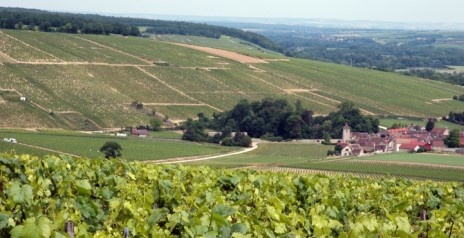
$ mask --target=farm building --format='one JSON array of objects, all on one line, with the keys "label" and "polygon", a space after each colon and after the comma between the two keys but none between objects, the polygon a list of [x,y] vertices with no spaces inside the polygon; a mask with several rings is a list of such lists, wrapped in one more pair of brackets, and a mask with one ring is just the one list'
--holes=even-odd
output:
[{"label": "farm building", "polygon": [[139,129],[133,128],[131,131],[131,135],[141,137],[147,137],[148,135],[148,130],[144,129]]}]

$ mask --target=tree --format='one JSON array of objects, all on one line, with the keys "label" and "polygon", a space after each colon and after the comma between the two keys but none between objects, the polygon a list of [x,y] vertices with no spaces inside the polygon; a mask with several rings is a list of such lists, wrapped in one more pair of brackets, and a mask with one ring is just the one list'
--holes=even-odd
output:
[{"label": "tree", "polygon": [[104,153],[106,159],[120,157],[122,156],[121,150],[122,152],[122,147],[116,142],[107,142],[100,148],[100,152]]},{"label": "tree", "polygon": [[435,124],[433,120],[429,119],[426,124],[426,131],[431,132],[433,129]]},{"label": "tree", "polygon": [[150,120],[150,124],[152,128],[153,131],[160,131],[161,129],[161,127],[163,123],[161,119],[157,118],[153,118],[151,119]]},{"label": "tree", "polygon": [[24,24],[22,22],[18,22],[16,25],[16,29],[21,30],[23,29]]},{"label": "tree", "polygon": [[208,135],[204,131],[204,126],[201,122],[195,121],[190,118],[188,118],[184,125],[184,132],[182,138],[184,140],[199,142],[203,142],[207,140]]},{"label": "tree", "polygon": [[460,143],[460,132],[458,129],[455,129],[451,130],[448,137],[446,139],[445,137],[444,143],[450,148],[455,148],[459,147]]}]

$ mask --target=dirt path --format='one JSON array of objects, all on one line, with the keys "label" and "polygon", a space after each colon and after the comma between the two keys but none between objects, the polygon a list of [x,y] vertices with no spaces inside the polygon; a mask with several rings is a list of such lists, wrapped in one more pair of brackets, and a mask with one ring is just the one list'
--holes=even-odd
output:
[{"label": "dirt path", "polygon": [[109,46],[104,45],[94,41],[77,36],[74,36],[74,37],[88,42],[103,48],[105,48],[113,51],[130,57],[137,59],[150,65],[153,65],[153,62],[142,58],[131,54],[117,49]]},{"label": "dirt path", "polygon": [[130,64],[113,64],[109,63],[93,62],[29,62],[19,61],[21,62],[16,62],[17,64],[32,65],[79,65],[77,66],[84,65],[91,65],[102,66],[121,67],[135,67],[146,66],[148,65]]},{"label": "dirt path", "polygon": [[[263,83],[273,87],[284,92],[285,93],[297,96],[306,100],[311,101],[315,103],[317,103],[326,107],[331,107],[336,108],[336,107],[326,104],[322,102],[307,98],[301,95],[295,93],[295,91],[290,91],[288,90],[273,84],[265,80],[255,76],[251,75],[248,75],[251,77]],[[308,89],[304,89],[302,90],[306,90]]]},{"label": "dirt path", "polygon": [[196,104],[192,103],[148,103],[142,102],[143,105],[156,106],[207,106],[206,104],[202,104],[200,103]]},{"label": "dirt path", "polygon": [[4,62],[5,63],[17,63],[19,62],[15,59],[6,54],[1,51],[0,52],[0,63]]},{"label": "dirt path", "polygon": [[82,157],[78,155],[77,155],[64,152],[50,149],[38,146],[22,143],[17,143],[17,144],[29,147],[43,150],[52,152],[54,153],[66,155],[74,157]]},{"label": "dirt path", "polygon": [[433,99],[430,101],[435,102],[450,101],[454,99],[451,98],[443,98],[439,99]]},{"label": "dirt path", "polygon": [[135,67],[147,75],[158,81],[167,87],[175,91],[181,95],[193,101],[197,102],[213,109],[217,111],[222,112],[222,110],[220,109],[203,102],[188,95],[182,91],[174,87],[147,71],[141,67]]},{"label": "dirt path", "polygon": [[185,47],[200,51],[218,56],[222,57],[242,63],[246,64],[261,63],[268,63],[267,61],[257,58],[248,56],[234,52],[230,51],[217,49],[208,47],[197,46],[193,45],[178,43],[171,43],[176,45]]},{"label": "dirt path", "polygon": [[211,156],[202,157],[190,158],[179,158],[164,160],[153,161],[149,161],[149,162],[159,164],[176,164],[181,163],[194,162],[208,160],[220,158],[234,155],[246,153],[254,150],[258,148],[258,142],[252,142],[252,147],[243,149],[236,151],[224,154]]}]

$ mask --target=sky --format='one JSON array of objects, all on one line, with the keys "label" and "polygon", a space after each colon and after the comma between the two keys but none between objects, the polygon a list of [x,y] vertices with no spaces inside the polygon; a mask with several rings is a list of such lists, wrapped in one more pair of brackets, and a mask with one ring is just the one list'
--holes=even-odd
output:
[{"label": "sky", "polygon": [[111,14],[143,14],[166,15],[198,16],[233,17],[278,18],[315,18],[349,20],[361,20],[403,22],[451,23],[464,23],[464,17],[462,13],[464,6],[464,0],[339,0],[219,0],[134,0],[130,1],[124,0],[81,0],[77,1],[53,0],[0,0],[0,7],[16,7],[31,8],[55,11],[77,12]]}]

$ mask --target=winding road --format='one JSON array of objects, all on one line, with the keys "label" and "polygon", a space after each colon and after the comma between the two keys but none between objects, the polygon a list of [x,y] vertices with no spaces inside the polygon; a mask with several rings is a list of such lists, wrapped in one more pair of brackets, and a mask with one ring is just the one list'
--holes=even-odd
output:
[{"label": "winding road", "polygon": [[158,164],[177,164],[181,163],[194,162],[208,160],[220,158],[234,155],[246,153],[254,150],[258,148],[258,146],[259,142],[253,142],[251,147],[228,153],[224,154],[210,156],[191,158],[187,158],[181,159],[183,158],[171,159],[164,160],[150,161],[150,162]]}]

